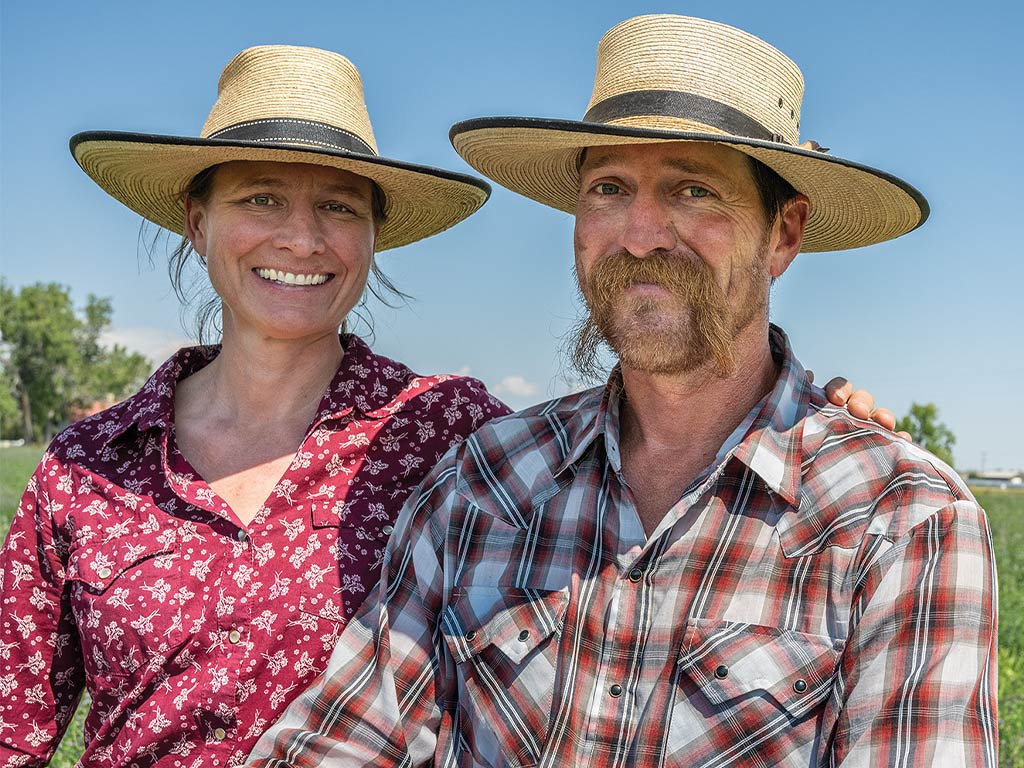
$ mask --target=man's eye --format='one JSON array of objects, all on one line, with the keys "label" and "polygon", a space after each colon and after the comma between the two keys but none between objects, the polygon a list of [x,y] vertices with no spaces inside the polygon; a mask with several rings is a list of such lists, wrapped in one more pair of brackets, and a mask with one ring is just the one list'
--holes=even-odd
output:
[{"label": "man's eye", "polygon": [[271,196],[267,195],[253,195],[246,201],[258,206],[268,206],[273,204],[273,200]]},{"label": "man's eye", "polygon": [[601,195],[616,195],[621,191],[619,185],[609,182],[605,182],[598,185],[597,190]]},{"label": "man's eye", "polygon": [[693,185],[685,188],[684,191],[687,196],[695,198],[702,198],[710,196],[711,192],[704,187]]},{"label": "man's eye", "polygon": [[323,206],[325,210],[335,213],[346,213],[351,212],[351,208],[344,204],[339,202],[330,202],[332,203],[327,203]]}]

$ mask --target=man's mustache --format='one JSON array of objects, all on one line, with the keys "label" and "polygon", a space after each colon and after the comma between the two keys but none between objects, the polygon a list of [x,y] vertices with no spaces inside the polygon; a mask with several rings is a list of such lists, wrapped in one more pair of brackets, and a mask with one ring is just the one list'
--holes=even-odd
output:
[{"label": "man's mustache", "polygon": [[710,268],[698,257],[661,250],[654,251],[642,257],[636,257],[623,249],[606,256],[596,263],[587,276],[586,294],[590,303],[600,303],[610,299],[623,290],[637,284],[656,284],[682,299],[691,299],[696,294],[706,301],[714,297],[720,299],[720,292]]}]

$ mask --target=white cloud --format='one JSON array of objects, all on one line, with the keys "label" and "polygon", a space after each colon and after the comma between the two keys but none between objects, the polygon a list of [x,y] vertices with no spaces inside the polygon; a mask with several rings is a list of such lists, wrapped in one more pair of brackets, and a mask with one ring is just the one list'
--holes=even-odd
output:
[{"label": "white cloud", "polygon": [[526,380],[523,376],[517,375],[504,377],[493,389],[493,392],[499,396],[516,397],[533,397],[539,394],[540,388],[535,384]]},{"label": "white cloud", "polygon": [[158,366],[181,347],[197,343],[169,330],[152,327],[137,326],[133,327],[112,327],[100,336],[99,342],[105,346],[121,345],[130,351],[141,353],[151,361],[154,367]]},{"label": "white cloud", "polygon": [[463,376],[469,376],[471,372],[471,367],[467,365],[464,365],[458,369],[454,372],[456,375]]}]

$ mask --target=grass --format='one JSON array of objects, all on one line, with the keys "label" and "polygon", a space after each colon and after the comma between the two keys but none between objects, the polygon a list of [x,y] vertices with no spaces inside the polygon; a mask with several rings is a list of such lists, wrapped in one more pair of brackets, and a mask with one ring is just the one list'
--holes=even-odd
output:
[{"label": "grass", "polygon": [[[988,514],[995,546],[999,581],[999,608],[1000,612],[999,645],[1000,765],[1006,768],[1024,768],[1024,491],[977,488],[974,493]],[[0,448],[0,534],[5,535],[25,486],[43,450],[38,445],[14,448]],[[83,743],[82,727],[88,704],[82,703],[51,765],[55,768],[72,768],[81,752]]]}]

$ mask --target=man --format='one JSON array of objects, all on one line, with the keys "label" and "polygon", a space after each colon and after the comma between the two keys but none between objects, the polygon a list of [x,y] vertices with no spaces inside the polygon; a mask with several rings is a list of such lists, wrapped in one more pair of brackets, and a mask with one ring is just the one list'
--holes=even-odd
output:
[{"label": "man", "polygon": [[797,138],[803,76],[790,60],[760,39],[721,24],[671,15],[629,19],[611,30],[600,44],[594,94],[584,122],[499,117],[458,124],[451,130],[455,147],[477,170],[511,189],[576,215],[576,269],[589,314],[580,331],[576,359],[585,370],[604,340],[620,360],[605,387],[554,401],[487,425],[444,459],[405,506],[390,544],[380,590],[341,638],[324,677],[262,738],[251,758],[259,765],[436,765],[996,766],[995,562],[985,515],[954,472],[929,454],[828,404],[821,391],[809,386],[782,330],[768,324],[768,289],[801,249],[823,251],[880,243],[918,227],[928,215],[925,201],[913,188],[890,175],[831,156]]}]

